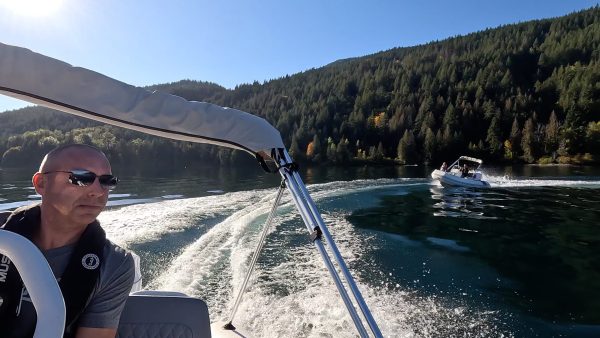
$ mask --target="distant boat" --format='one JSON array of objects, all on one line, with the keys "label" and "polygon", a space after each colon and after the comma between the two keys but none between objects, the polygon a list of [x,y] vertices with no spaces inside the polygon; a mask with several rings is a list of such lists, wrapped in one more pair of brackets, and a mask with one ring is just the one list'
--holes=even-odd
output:
[{"label": "distant boat", "polygon": [[483,162],[482,160],[476,158],[465,156],[461,156],[446,169],[445,170],[437,169],[431,173],[432,178],[439,181],[444,186],[478,187],[490,187],[490,184],[486,181],[482,180],[482,174],[479,168]]}]

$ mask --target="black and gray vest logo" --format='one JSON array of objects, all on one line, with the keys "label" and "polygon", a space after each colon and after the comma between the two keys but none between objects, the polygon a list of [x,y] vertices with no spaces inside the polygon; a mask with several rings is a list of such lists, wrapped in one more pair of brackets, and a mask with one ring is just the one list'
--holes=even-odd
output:
[{"label": "black and gray vest logo", "polygon": [[90,253],[85,255],[82,259],[82,263],[83,267],[87,269],[92,270],[96,269],[99,265],[100,261],[99,257],[96,254]]}]

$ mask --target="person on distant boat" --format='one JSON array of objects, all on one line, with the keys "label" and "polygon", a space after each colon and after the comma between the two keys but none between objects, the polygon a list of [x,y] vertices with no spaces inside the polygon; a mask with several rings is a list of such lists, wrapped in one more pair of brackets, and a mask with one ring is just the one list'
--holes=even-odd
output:
[{"label": "person on distant boat", "polygon": [[461,178],[465,178],[469,176],[469,168],[467,164],[464,164],[462,169],[461,170]]},{"label": "person on distant boat", "polygon": [[[23,235],[29,239],[42,251],[59,283],[66,305],[65,337],[86,338],[115,338],[120,316],[134,281],[135,266],[132,254],[109,241],[96,218],[106,205],[110,188],[115,187],[118,181],[112,174],[110,163],[103,152],[94,147],[78,144],[71,144],[54,149],[45,156],[38,171],[32,178],[34,188],[41,197],[41,203],[16,209],[8,218],[1,228]],[[15,268],[6,257],[0,255],[0,261],[8,265],[5,277],[0,279],[0,296],[3,300],[0,306],[0,337],[32,337],[36,326],[36,312],[25,288]]]},{"label": "person on distant boat", "polygon": [[440,170],[446,172],[447,170],[447,163],[445,162],[443,162],[442,166],[441,164]]}]

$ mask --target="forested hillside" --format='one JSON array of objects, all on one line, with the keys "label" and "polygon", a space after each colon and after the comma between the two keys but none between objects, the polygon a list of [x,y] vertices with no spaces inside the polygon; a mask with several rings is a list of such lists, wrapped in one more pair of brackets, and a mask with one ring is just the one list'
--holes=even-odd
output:
[{"label": "forested hillside", "polygon": [[[214,84],[187,80],[170,84],[156,85],[148,88],[166,91],[189,99],[206,101],[247,111],[265,118],[279,129],[294,158],[301,161],[342,163],[352,161],[394,161],[398,163],[434,163],[451,160],[462,154],[481,157],[490,162],[597,162],[600,155],[600,7],[565,16],[565,17],[514,24],[408,48],[398,48],[362,57],[337,61],[327,66],[263,83],[245,84],[229,90]],[[58,144],[75,141],[96,144],[109,152],[112,157],[134,164],[159,157],[163,163],[217,160],[221,162],[236,160],[241,154],[212,147],[164,140],[108,126],[100,126],[57,113],[41,112],[44,108],[27,108],[0,114],[0,152],[3,166],[25,163]]]}]

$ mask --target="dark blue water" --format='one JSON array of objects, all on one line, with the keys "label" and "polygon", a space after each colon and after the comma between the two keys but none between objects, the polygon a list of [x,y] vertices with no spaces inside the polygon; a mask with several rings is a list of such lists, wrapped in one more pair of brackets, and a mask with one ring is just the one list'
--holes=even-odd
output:
[{"label": "dark blue water", "polygon": [[[386,336],[600,337],[600,169],[590,167],[526,167],[487,168],[486,175],[493,188],[482,190],[441,188],[428,178],[429,169],[416,167],[379,167],[307,168],[302,174],[364,293],[367,301]],[[113,193],[109,210],[102,220],[110,236],[141,255],[145,285],[188,292],[206,299],[215,318],[226,316],[242,273],[236,270],[247,263],[279,178],[261,173],[258,168],[216,170],[208,168],[162,173],[129,172],[115,167],[123,182]],[[347,317],[332,316],[331,311],[341,305],[330,284],[306,235],[306,231],[288,201],[282,208],[259,263],[255,285],[245,301],[274,309],[282,305],[283,323],[302,322],[300,326],[272,327],[271,313],[241,309],[243,322],[255,336],[354,336]],[[0,170],[0,211],[38,200],[25,170]],[[301,307],[314,298],[319,305]]]},{"label": "dark blue water", "polygon": [[600,217],[598,189],[567,187],[496,188],[480,191],[434,187],[423,189],[419,187],[398,195],[383,194],[377,206],[355,209],[348,218],[353,225],[375,232],[381,247],[371,255],[383,271],[393,274],[392,282],[407,286],[427,295],[451,295],[450,299],[471,304],[482,311],[498,309],[510,328],[518,336],[598,336],[600,332],[600,238]]}]

